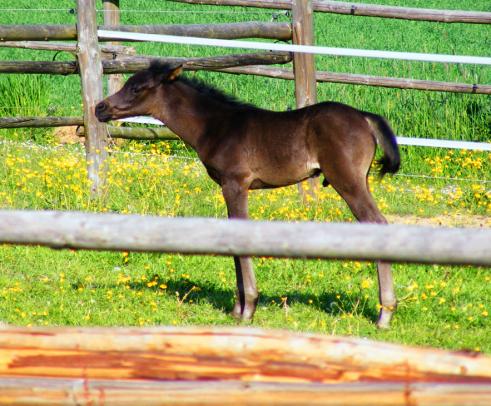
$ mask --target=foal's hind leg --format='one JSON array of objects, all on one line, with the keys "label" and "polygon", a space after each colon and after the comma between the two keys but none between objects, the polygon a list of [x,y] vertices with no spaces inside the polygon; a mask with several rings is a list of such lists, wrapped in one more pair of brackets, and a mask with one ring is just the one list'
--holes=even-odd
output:
[{"label": "foal's hind leg", "polygon": [[[237,299],[232,314],[236,319],[248,320],[252,319],[257,305],[258,295],[252,261],[250,257],[236,257],[234,259],[237,283]],[[227,206],[229,218],[241,218],[246,219],[248,216],[248,188],[236,181],[223,182],[222,189],[223,195]]]},{"label": "foal's hind leg", "polygon": [[[330,177],[328,173],[324,172],[327,179],[341,196],[346,201],[352,212],[358,221],[383,224],[387,224],[387,221],[380,212],[369,190],[366,176],[356,176],[354,172],[344,174],[345,176],[337,178],[332,176]],[[380,314],[376,325],[380,328],[388,328],[394,311],[397,305],[390,263],[382,261],[378,261],[377,266],[379,290]]]}]

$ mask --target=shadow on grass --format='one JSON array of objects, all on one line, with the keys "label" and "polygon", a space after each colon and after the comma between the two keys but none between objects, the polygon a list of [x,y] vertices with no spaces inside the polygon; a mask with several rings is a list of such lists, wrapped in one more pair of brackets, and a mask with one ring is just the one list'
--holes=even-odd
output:
[{"label": "shadow on grass", "polygon": [[[377,320],[378,315],[374,306],[366,304],[366,300],[359,296],[352,296],[337,292],[324,292],[320,294],[304,293],[296,291],[285,291],[279,296],[268,295],[260,292],[258,306],[276,306],[280,307],[285,305],[281,298],[286,298],[286,305],[291,306],[297,304],[305,305],[319,310],[333,316],[340,316],[344,314],[357,314],[373,322]],[[208,282],[199,282],[182,278],[180,279],[170,279],[166,281],[160,279],[154,286],[149,286],[149,281],[130,282],[126,284],[131,290],[140,291],[163,291],[167,295],[186,303],[192,300],[197,306],[201,302],[207,302],[215,308],[226,313],[231,313],[235,300],[235,286],[233,285],[228,288],[222,288]],[[107,289],[120,289],[122,285],[101,285],[97,286],[91,285],[96,288]],[[76,282],[71,288],[77,289],[82,285]],[[160,288],[161,283],[166,285],[165,291]]]},{"label": "shadow on grass", "polygon": [[[324,292],[320,294],[309,294],[296,291],[287,291],[282,293],[281,297],[261,293],[260,292],[258,306],[267,306],[276,305],[280,307],[284,304],[280,297],[287,298],[286,302],[288,306],[299,304],[309,306],[317,309],[333,316],[338,316],[352,313],[357,314],[373,322],[377,320],[378,315],[374,306],[367,305],[366,300],[361,297],[347,295],[342,293]],[[235,300],[235,285],[228,288],[220,288],[213,284],[205,282],[201,282],[185,279],[164,281],[167,287],[166,291],[169,296],[176,296],[175,292],[179,292],[179,299],[185,302],[192,300],[197,306],[201,302],[206,302],[210,304],[215,308],[221,311],[228,313],[232,311]],[[149,288],[146,283],[137,283],[130,285],[132,289],[143,290],[151,289],[156,291],[157,287]]]}]

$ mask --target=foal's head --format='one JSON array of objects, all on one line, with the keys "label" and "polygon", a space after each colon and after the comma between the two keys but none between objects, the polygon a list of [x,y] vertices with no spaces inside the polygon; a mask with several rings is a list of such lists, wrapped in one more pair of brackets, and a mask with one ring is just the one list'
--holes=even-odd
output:
[{"label": "foal's head", "polygon": [[156,101],[155,92],[160,85],[173,82],[179,76],[182,71],[182,66],[174,66],[152,63],[149,69],[137,72],[126,82],[122,89],[113,95],[106,98],[96,105],[95,110],[95,114],[100,121],[105,122],[110,120],[142,115],[146,115],[151,114]]}]

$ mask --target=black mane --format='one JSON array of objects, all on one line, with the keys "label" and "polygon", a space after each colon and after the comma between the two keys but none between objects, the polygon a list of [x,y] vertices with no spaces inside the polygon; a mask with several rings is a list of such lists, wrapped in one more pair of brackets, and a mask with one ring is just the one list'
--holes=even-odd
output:
[{"label": "black mane", "polygon": [[[180,75],[177,80],[184,83],[198,91],[200,93],[222,103],[227,104],[239,109],[249,109],[251,108],[256,109],[257,107],[252,104],[238,100],[237,98],[222,91],[214,87],[195,77],[189,77]],[[162,63],[155,61],[150,64],[149,72],[156,74],[171,70],[175,68],[176,64]]]},{"label": "black mane", "polygon": [[219,102],[230,105],[236,108],[241,109],[245,109],[256,108],[255,106],[249,103],[238,100],[237,98],[222,91],[218,89],[213,86],[206,83],[200,79],[193,77],[187,77],[181,76],[177,79],[190,86],[196,90],[200,93],[209,97]]}]

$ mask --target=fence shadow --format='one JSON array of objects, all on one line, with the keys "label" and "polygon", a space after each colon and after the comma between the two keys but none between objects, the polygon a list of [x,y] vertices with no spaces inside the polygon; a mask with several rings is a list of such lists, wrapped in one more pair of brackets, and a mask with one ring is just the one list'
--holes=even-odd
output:
[{"label": "fence shadow", "polygon": [[[310,294],[289,290],[280,292],[276,295],[266,294],[260,292],[258,306],[270,306],[275,304],[280,307],[301,304],[317,309],[333,316],[340,316],[344,314],[357,314],[373,322],[377,320],[378,315],[374,305],[365,305],[361,296],[349,295],[338,291],[334,292],[327,291],[320,294]],[[164,280],[160,279],[157,284],[149,286],[149,280],[131,282],[127,284],[131,290],[140,291],[155,291],[162,290],[167,295],[187,303],[191,300],[197,305],[201,302],[206,302],[222,312],[228,313],[232,311],[235,300],[235,287],[232,283],[229,287],[220,288],[211,283],[181,278]],[[117,284],[92,284],[93,288],[108,289],[116,289],[122,286]],[[76,282],[71,285],[73,290],[83,286],[83,282]],[[160,288],[161,283],[166,286],[165,291]],[[286,297],[286,303],[281,299]]]},{"label": "fence shadow", "polygon": [[[374,306],[362,305],[362,297],[351,296],[344,293],[326,291],[319,294],[308,294],[297,291],[286,291],[276,295],[260,293],[258,306],[269,306],[273,304],[280,306],[286,306],[280,297],[286,298],[286,305],[291,306],[297,304],[301,304],[310,306],[333,316],[339,316],[346,314],[354,313],[360,315],[374,323],[377,319],[378,315]],[[235,300],[235,294],[234,287],[226,288],[220,288],[213,284],[184,279],[170,280],[166,282],[168,294],[173,296],[177,290],[181,296],[189,292],[187,299],[192,299],[195,304],[201,301],[207,302],[217,309],[228,313],[232,311]],[[147,285],[141,284],[143,289],[148,289]],[[191,291],[194,286],[196,288]]]}]

